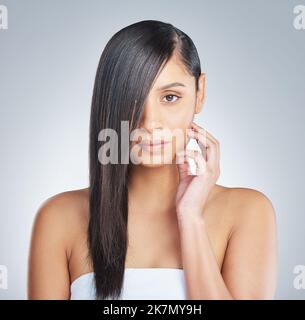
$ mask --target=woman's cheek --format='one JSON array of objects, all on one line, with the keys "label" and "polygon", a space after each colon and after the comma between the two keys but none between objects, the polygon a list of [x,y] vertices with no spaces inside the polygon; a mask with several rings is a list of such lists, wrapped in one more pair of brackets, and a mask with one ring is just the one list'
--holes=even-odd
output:
[{"label": "woman's cheek", "polygon": [[173,134],[172,139],[172,149],[173,153],[172,154],[173,158],[175,157],[176,153],[176,152],[184,150],[188,142],[188,138],[189,139],[187,135],[188,125],[184,124],[186,123],[181,123],[179,126],[172,130]]}]

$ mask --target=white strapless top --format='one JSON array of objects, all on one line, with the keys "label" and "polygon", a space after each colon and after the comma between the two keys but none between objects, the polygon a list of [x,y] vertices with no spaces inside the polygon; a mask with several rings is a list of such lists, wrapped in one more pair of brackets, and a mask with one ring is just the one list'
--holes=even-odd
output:
[{"label": "white strapless top", "polygon": [[[141,300],[187,300],[184,274],[184,270],[177,268],[125,268],[123,285],[120,297],[120,300],[126,300],[130,299]],[[73,281],[71,285],[71,293],[70,300],[95,300],[94,272],[90,272],[80,276]]]}]

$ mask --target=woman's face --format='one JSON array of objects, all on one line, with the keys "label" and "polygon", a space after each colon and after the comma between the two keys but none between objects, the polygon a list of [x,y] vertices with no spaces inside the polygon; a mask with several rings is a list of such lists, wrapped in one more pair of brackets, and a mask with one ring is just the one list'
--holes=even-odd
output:
[{"label": "woman's face", "polygon": [[[176,152],[184,149],[188,142],[187,129],[189,129],[195,113],[200,112],[204,96],[204,74],[200,75],[198,92],[196,89],[195,78],[186,71],[184,66],[177,56],[173,55],[171,59],[166,64],[157,77],[150,91],[145,104],[142,118],[138,129],[135,135],[132,139],[131,154],[134,160],[139,164],[147,166],[159,166],[165,164],[175,163],[175,158]],[[152,146],[149,144],[162,140],[167,143]]]}]

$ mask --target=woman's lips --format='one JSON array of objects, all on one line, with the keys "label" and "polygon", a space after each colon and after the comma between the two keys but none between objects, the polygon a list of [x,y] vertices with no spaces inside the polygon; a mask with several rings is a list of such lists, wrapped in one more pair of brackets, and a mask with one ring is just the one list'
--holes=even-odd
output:
[{"label": "woman's lips", "polygon": [[140,141],[140,146],[142,149],[143,150],[150,153],[152,152],[155,153],[161,153],[164,148],[164,146],[170,143],[170,141],[158,141],[152,142],[142,141],[141,143]]},{"label": "woman's lips", "polygon": [[165,141],[161,140],[163,141],[158,141],[152,142],[148,141],[148,142],[146,141],[140,142],[140,145],[147,147],[152,147],[161,146],[169,143],[169,141]]}]

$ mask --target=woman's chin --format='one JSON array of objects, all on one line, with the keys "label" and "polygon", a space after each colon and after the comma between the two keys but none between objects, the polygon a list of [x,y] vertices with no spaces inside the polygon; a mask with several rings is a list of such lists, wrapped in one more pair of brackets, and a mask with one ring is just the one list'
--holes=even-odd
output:
[{"label": "woman's chin", "polygon": [[163,162],[159,163],[141,163],[142,168],[143,167],[150,168],[158,168],[162,167],[166,165],[166,163],[162,163]]},{"label": "woman's chin", "polygon": [[161,167],[165,165],[173,164],[173,162],[172,155],[170,154],[165,156],[161,155],[155,155],[147,156],[145,155],[137,159],[138,166],[139,165],[146,167],[153,168]]}]

